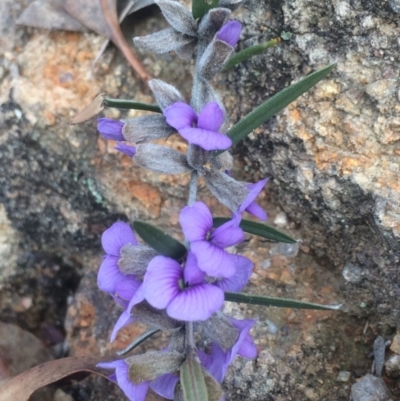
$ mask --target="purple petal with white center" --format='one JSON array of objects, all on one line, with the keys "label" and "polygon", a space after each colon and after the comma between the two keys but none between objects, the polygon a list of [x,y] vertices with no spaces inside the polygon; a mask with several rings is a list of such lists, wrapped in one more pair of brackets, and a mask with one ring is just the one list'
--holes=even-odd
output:
[{"label": "purple petal with white center", "polygon": [[114,147],[114,149],[123,153],[129,156],[129,157],[133,157],[136,153],[136,147],[134,146],[127,145],[121,142],[118,142],[118,145]]},{"label": "purple petal with white center", "polygon": [[256,217],[262,221],[266,221],[267,219],[267,214],[256,202],[252,202],[245,210],[246,212],[251,214]]},{"label": "purple petal with white center", "polygon": [[102,234],[102,245],[105,252],[109,255],[120,256],[120,249],[125,245],[129,243],[133,245],[137,245],[138,243],[131,228],[129,224],[122,222],[116,222]]},{"label": "purple petal with white center", "polygon": [[191,144],[199,145],[202,149],[209,151],[214,150],[225,150],[232,146],[232,142],[230,138],[226,135],[221,133],[207,130],[199,128],[186,127],[179,130],[179,134]]},{"label": "purple petal with white center", "polygon": [[154,392],[163,397],[170,400],[174,399],[174,393],[176,385],[179,381],[178,376],[168,373],[160,376],[151,382],[150,386]]},{"label": "purple petal with white center", "polygon": [[194,254],[189,250],[186,261],[184,271],[184,282],[187,284],[192,285],[199,284],[204,282],[205,274],[202,270],[199,269],[198,265],[197,260]]},{"label": "purple petal with white center", "polygon": [[237,341],[231,350],[230,364],[237,353],[240,355],[247,358],[255,358],[257,355],[257,349],[253,341],[249,332],[254,325],[256,321],[254,320],[238,320],[230,317],[231,324],[240,331],[239,336]]},{"label": "purple petal with white center", "polygon": [[141,286],[142,282],[138,280],[132,275],[124,275],[121,279],[116,282],[114,291],[118,297],[122,299],[123,300],[130,301],[140,286]]},{"label": "purple petal with white center", "polygon": [[167,308],[167,314],[174,319],[186,321],[203,321],[208,319],[212,314],[221,309],[224,301],[224,292],[219,288],[210,284],[199,284],[185,289],[175,296],[169,304]]},{"label": "purple petal with white center", "polygon": [[97,128],[100,134],[105,138],[111,140],[124,141],[125,139],[122,133],[122,129],[124,125],[124,123],[123,122],[106,118],[99,118]]},{"label": "purple petal with white center", "polygon": [[235,47],[239,39],[242,28],[242,24],[239,22],[234,20],[229,22],[223,26],[217,34],[217,39],[221,40],[229,44],[230,46]]},{"label": "purple petal with white center", "polygon": [[172,105],[166,108],[163,113],[166,118],[167,123],[178,131],[183,128],[188,127],[192,127],[197,121],[197,115],[195,111],[187,104],[182,102],[177,102]]},{"label": "purple petal with white center", "polygon": [[124,362],[116,368],[116,372],[117,382],[119,386],[126,396],[128,397],[130,401],[145,401],[149,385],[147,381],[137,385],[131,382],[129,378],[129,365],[125,361],[121,361]]},{"label": "purple petal with white center", "polygon": [[104,259],[100,267],[97,278],[98,286],[102,291],[109,292],[114,292],[116,283],[121,280],[125,277],[123,273],[121,273],[119,269],[117,264],[118,260],[118,256],[113,256],[107,255]]},{"label": "purple petal with white center", "polygon": [[217,132],[220,128],[224,120],[224,115],[222,110],[216,102],[213,102],[206,104],[200,113],[198,117],[197,127],[205,130]]},{"label": "purple petal with white center", "polygon": [[236,257],[236,270],[235,274],[231,277],[217,280],[214,284],[220,288],[225,292],[240,292],[247,284],[252,272],[254,265],[251,260],[245,257],[238,255],[231,255]]},{"label": "purple petal with white center", "polygon": [[110,342],[113,342],[116,338],[118,331],[122,328],[129,324],[134,322],[136,320],[134,316],[131,315],[131,311],[133,307],[144,300],[143,284],[137,290],[133,296],[124,312],[121,314],[114,327],[110,338]]},{"label": "purple petal with white center", "polygon": [[254,202],[257,197],[263,189],[269,179],[267,178],[265,179],[253,184],[245,184],[245,185],[250,191],[244,202],[240,205],[238,212],[240,213],[244,212],[251,203]]},{"label": "purple petal with white center", "polygon": [[210,211],[206,205],[202,202],[196,202],[191,206],[187,206],[182,209],[180,213],[179,220],[184,234],[186,239],[191,242],[196,241],[205,240],[209,232],[211,231],[213,224],[212,216]]},{"label": "purple petal with white center", "polygon": [[235,274],[236,268],[236,258],[222,249],[206,241],[197,241],[191,243],[191,250],[196,257],[200,269],[210,276],[218,278],[221,277],[226,278],[231,277]]},{"label": "purple petal with white center", "polygon": [[211,235],[210,241],[217,246],[221,248],[224,248],[238,244],[244,241],[245,238],[243,230],[239,227],[240,219],[235,218],[230,220],[214,230]]},{"label": "purple petal with white center", "polygon": [[166,308],[171,301],[175,298],[180,291],[180,282],[183,278],[183,270],[178,262],[170,258],[163,256],[155,256],[150,262],[144,276],[143,287],[145,299],[155,308],[162,309]]}]

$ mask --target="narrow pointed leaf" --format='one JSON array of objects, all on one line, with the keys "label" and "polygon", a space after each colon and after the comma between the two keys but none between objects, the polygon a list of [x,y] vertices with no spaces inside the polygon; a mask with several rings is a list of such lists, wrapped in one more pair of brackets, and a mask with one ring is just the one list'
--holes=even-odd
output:
[{"label": "narrow pointed leaf", "polygon": [[[321,80],[330,73],[336,64],[334,63],[323,68],[311,74],[281,91],[269,99],[253,110],[230,129],[226,134],[233,140],[231,141],[235,144],[245,137],[275,114],[280,111],[319,82]],[[217,154],[222,152],[220,150]]]},{"label": "narrow pointed leaf", "polygon": [[219,0],[192,0],[192,12],[194,19],[201,19],[207,12],[213,8],[215,8],[218,6]]},{"label": "narrow pointed leaf", "polygon": [[162,113],[161,109],[156,105],[155,104],[151,104],[122,99],[114,99],[106,97],[104,97],[103,104],[104,106],[109,107],[123,109],[130,109],[150,111],[160,113]]},{"label": "narrow pointed leaf", "polygon": [[238,52],[231,57],[225,64],[222,71],[225,71],[233,67],[241,62],[246,60],[256,55],[262,54],[268,49],[280,43],[280,38],[276,38],[264,43],[248,47]]},{"label": "narrow pointed leaf", "polygon": [[133,226],[136,232],[145,242],[162,255],[178,260],[182,258],[186,254],[187,250],[183,244],[158,228],[148,223],[138,220],[133,221]]},{"label": "narrow pointed leaf", "polygon": [[268,297],[241,293],[237,293],[225,292],[225,300],[238,303],[252,304],[253,305],[270,306],[299,309],[326,310],[339,310],[342,306],[341,304],[333,305],[322,305],[303,301],[299,301],[291,299],[272,297]]},{"label": "narrow pointed leaf", "polygon": [[[269,240],[285,243],[296,243],[297,241],[293,238],[277,229],[271,226],[266,224],[253,221],[252,220],[242,219],[240,223],[240,227],[246,232],[252,234],[260,236]],[[213,218],[213,226],[218,227],[232,219],[229,218],[221,217]]]},{"label": "narrow pointed leaf", "polygon": [[185,401],[209,401],[208,392],[203,374],[200,363],[194,357],[189,355],[185,361],[182,365],[180,371],[180,381],[182,388]]},{"label": "narrow pointed leaf", "polygon": [[161,330],[159,329],[152,329],[147,331],[138,337],[124,349],[116,352],[118,354],[117,355],[121,356],[126,354],[135,348],[140,345],[155,334]]}]

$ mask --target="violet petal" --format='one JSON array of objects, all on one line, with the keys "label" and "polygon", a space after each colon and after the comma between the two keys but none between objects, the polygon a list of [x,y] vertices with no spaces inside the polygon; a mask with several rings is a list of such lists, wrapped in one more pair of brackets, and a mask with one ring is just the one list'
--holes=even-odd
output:
[{"label": "violet petal", "polygon": [[162,309],[166,308],[171,301],[180,292],[179,282],[183,277],[183,270],[179,263],[172,259],[164,256],[156,256],[149,264],[143,280],[143,287],[145,299],[155,308]]},{"label": "violet petal", "polygon": [[209,242],[205,241],[197,241],[191,243],[191,250],[196,257],[199,268],[211,277],[224,277],[226,278],[231,277],[235,274],[236,268],[236,260],[233,255],[230,254]]},{"label": "violet petal", "polygon": [[226,135],[221,133],[198,128],[190,127],[179,129],[179,134],[190,143],[200,146],[203,149],[208,151],[215,150],[225,150],[232,146],[232,142],[230,138]]},{"label": "violet petal", "polygon": [[192,127],[197,121],[197,115],[193,109],[187,104],[182,102],[177,102],[172,105],[166,108],[163,112],[167,122],[170,126],[174,127],[178,131],[183,128],[188,127]]},{"label": "violet petal", "polygon": [[232,362],[236,354],[240,353],[240,355],[249,358],[253,358],[257,356],[257,349],[253,341],[249,332],[256,322],[255,320],[239,320],[232,318],[230,318],[232,325],[237,328],[240,332],[239,336],[237,341],[231,350],[231,354],[230,363]]},{"label": "violet petal", "polygon": [[115,140],[124,141],[125,139],[122,133],[122,129],[124,125],[124,123],[120,121],[115,120],[106,118],[99,118],[97,128],[100,134],[105,138],[111,140]]},{"label": "violet petal", "polygon": [[203,129],[210,131],[218,132],[218,131],[223,123],[224,119],[223,111],[219,106],[217,102],[213,102],[206,104],[200,113],[198,119],[197,127]]},{"label": "violet petal", "polygon": [[167,308],[167,314],[174,319],[186,321],[202,321],[206,320],[214,313],[222,307],[224,300],[224,292],[219,288],[210,284],[199,284],[182,290],[169,304]]},{"label": "violet petal", "polygon": [[196,241],[205,240],[209,232],[212,228],[213,224],[212,216],[210,211],[206,204],[202,202],[196,202],[191,206],[187,206],[182,209],[180,213],[179,220],[184,234],[186,239],[191,242]]},{"label": "violet petal", "polygon": [[212,233],[210,240],[212,243],[221,248],[224,248],[238,244],[244,241],[245,238],[243,230],[239,226],[240,220],[236,219],[232,219],[214,230]]},{"label": "violet petal", "polygon": [[128,397],[130,401],[145,401],[149,385],[147,381],[137,385],[131,382],[129,378],[129,365],[124,361],[124,365],[121,365],[116,368],[116,372],[117,382],[119,386],[127,397]]},{"label": "violet petal", "polygon": [[121,278],[116,282],[114,291],[118,297],[124,300],[129,301],[130,301],[133,296],[141,285],[141,281],[137,280],[133,275],[123,275],[123,277]]},{"label": "violet petal", "polygon": [[176,385],[179,381],[179,377],[171,373],[167,373],[157,378],[151,382],[150,386],[152,390],[162,397],[170,400],[174,399],[174,392]]},{"label": "violet petal", "polygon": [[124,278],[124,275],[120,271],[117,264],[118,260],[118,257],[110,255],[107,255],[104,259],[102,263],[98,272],[97,282],[99,287],[102,291],[109,292],[114,292],[116,283],[120,280]]},{"label": "violet petal", "polygon": [[102,234],[102,245],[104,250],[107,254],[116,256],[120,256],[120,249],[125,245],[129,243],[133,245],[137,245],[137,241],[131,228],[129,224],[122,222],[116,222]]},{"label": "violet petal", "polygon": [[248,213],[256,217],[260,220],[262,221],[266,221],[267,219],[267,213],[255,202],[253,202],[244,210]]},{"label": "violet petal", "polygon": [[245,184],[245,185],[250,191],[248,195],[244,201],[240,206],[238,212],[241,213],[253,202],[254,202],[257,197],[261,192],[268,181],[269,179],[267,178],[265,179],[253,184]]},{"label": "violet petal", "polygon": [[231,255],[236,257],[236,270],[235,274],[231,277],[217,280],[214,284],[220,288],[225,292],[240,292],[247,284],[252,272],[254,265],[252,261],[245,257],[238,255]]},{"label": "violet petal", "polygon": [[227,43],[233,47],[235,47],[239,39],[242,28],[242,24],[240,22],[233,20],[224,25],[217,34],[217,39],[221,40]]},{"label": "violet petal", "polygon": [[127,145],[121,142],[118,142],[118,145],[114,147],[114,149],[129,156],[129,157],[133,157],[136,153],[136,147],[134,146]]},{"label": "violet petal", "polygon": [[184,272],[184,280],[186,284],[192,285],[199,284],[204,282],[205,273],[201,270],[199,269],[198,265],[197,260],[193,252],[189,251],[187,255]]}]

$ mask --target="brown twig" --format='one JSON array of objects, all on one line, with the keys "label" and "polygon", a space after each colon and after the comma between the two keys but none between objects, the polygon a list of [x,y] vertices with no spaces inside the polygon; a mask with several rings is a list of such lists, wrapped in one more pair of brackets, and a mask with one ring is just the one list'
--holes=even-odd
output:
[{"label": "brown twig", "polygon": [[111,39],[115,45],[119,48],[126,58],[132,67],[136,72],[142,80],[146,82],[152,78],[148,71],[146,69],[134,53],[133,51],[126,41],[120,28],[116,8],[116,0],[100,0],[100,2],[103,12],[105,18],[107,23],[111,30]]}]

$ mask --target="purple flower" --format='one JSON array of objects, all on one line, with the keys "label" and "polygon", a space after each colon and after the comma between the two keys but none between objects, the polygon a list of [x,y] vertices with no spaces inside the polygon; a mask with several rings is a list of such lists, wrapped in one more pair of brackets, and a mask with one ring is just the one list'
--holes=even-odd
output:
[{"label": "purple flower", "polygon": [[[191,256],[187,258],[185,269],[185,275],[183,269],[179,263],[175,260],[164,256],[157,256],[149,263],[146,273],[144,277],[143,286],[144,295],[149,304],[158,309],[166,309],[167,314],[174,319],[186,321],[203,321],[208,319],[211,315],[222,307],[224,300],[224,295],[221,289],[211,284],[203,282],[204,275],[197,274],[198,270],[196,263],[196,259]],[[194,274],[190,273],[193,268]]]},{"label": "purple flower", "polygon": [[235,273],[232,277],[226,278],[221,278],[217,279],[213,284],[219,287],[225,292],[240,292],[247,284],[251,275],[254,265],[252,261],[245,257],[238,255],[231,255],[236,258],[235,265],[236,269]]},{"label": "purple flower", "polygon": [[222,382],[225,376],[229,366],[237,355],[247,358],[255,358],[257,355],[257,349],[249,332],[255,323],[255,320],[238,320],[231,318],[230,320],[233,326],[238,329],[239,335],[237,340],[233,347],[225,351],[216,343],[212,343],[211,355],[200,351],[198,351],[198,355],[202,364],[218,382]]},{"label": "purple flower", "polygon": [[197,260],[199,269],[204,272],[209,276],[219,278],[225,278],[234,277],[236,270],[238,261],[237,256],[227,252],[223,249],[237,244],[244,240],[243,230],[239,228],[240,216],[238,216],[217,228],[213,230],[213,222],[211,213],[207,206],[201,202],[195,202],[192,206],[188,206],[183,209],[180,214],[179,220],[186,238],[190,243],[190,247]]},{"label": "purple flower", "polygon": [[109,376],[109,380],[116,382],[130,401],[145,401],[149,386],[160,396],[172,400],[174,397],[174,392],[176,384],[180,381],[176,375],[168,373],[160,376],[151,382],[147,381],[137,385],[132,382],[129,378],[129,365],[123,360],[115,360],[115,361],[99,363],[97,367],[108,369],[115,369],[115,373]]},{"label": "purple flower", "polygon": [[129,399],[131,401],[145,401],[149,385],[149,382],[147,381],[137,385],[131,382],[129,378],[129,365],[123,360],[115,360],[117,361],[105,362],[97,364],[98,367],[106,369],[115,369],[115,373],[109,376],[109,379],[117,383],[120,388]]},{"label": "purple flower", "polygon": [[118,142],[118,145],[113,148],[115,149],[129,156],[129,157],[133,157],[136,153],[136,147],[127,145],[121,142]]},{"label": "purple flower", "polygon": [[217,39],[218,39],[225,42],[229,44],[230,46],[235,47],[239,39],[241,32],[242,28],[242,24],[240,22],[233,20],[234,21],[230,21],[221,28],[217,34]]},{"label": "purple flower", "polygon": [[224,150],[228,148],[232,145],[231,139],[218,131],[223,123],[224,119],[223,111],[216,102],[207,103],[198,116],[194,110],[187,104],[182,102],[177,102],[163,110],[168,124],[176,129],[182,137],[186,139],[191,144],[195,144],[208,151],[215,150]]},{"label": "purple flower", "polygon": [[123,122],[107,118],[98,118],[98,124],[97,128],[101,135],[105,138],[109,140],[111,140],[124,141],[125,139],[122,133],[122,129],[124,125],[124,123]]},{"label": "purple flower", "polygon": [[121,305],[126,306],[139,287],[141,283],[134,275],[122,273],[119,268],[118,263],[120,256],[121,249],[128,244],[134,245],[138,245],[137,241],[131,228],[127,223],[117,222],[104,232],[102,236],[102,245],[106,254],[100,267],[98,274],[98,285],[101,290],[110,293]]},{"label": "purple flower", "polygon": [[263,221],[267,220],[267,215],[265,211],[254,201],[263,189],[269,179],[267,178],[254,184],[248,183],[244,185],[251,191],[245,200],[238,209],[238,213],[241,214],[245,211],[255,216]]}]

